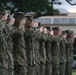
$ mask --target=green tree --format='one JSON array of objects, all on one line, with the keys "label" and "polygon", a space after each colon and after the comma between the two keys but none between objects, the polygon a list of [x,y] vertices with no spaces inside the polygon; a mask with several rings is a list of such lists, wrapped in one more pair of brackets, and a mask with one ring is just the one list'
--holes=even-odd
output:
[{"label": "green tree", "polygon": [[[0,5],[6,9],[8,9],[12,11],[10,12],[14,12],[15,9],[19,10],[17,11],[22,11],[27,13],[28,12],[33,12],[37,15],[34,17],[37,17],[47,15],[52,15],[57,14],[60,12],[58,10],[54,9],[53,5],[53,4],[54,4],[58,4],[57,1],[57,0],[52,0],[53,2],[53,3],[52,5],[52,2],[47,1],[49,0],[0,0]],[[55,2],[56,3],[54,3],[54,2]],[[55,12],[55,13],[54,14],[54,12]]]},{"label": "green tree", "polygon": [[13,2],[16,8],[18,8],[19,11],[23,11],[27,13],[28,12],[33,12],[37,15],[34,17],[38,17],[41,16],[45,14],[46,15],[48,9],[51,9],[50,4],[51,3],[47,0],[19,0],[21,1],[17,0],[13,0]]},{"label": "green tree", "polygon": [[6,4],[7,0],[0,0],[0,7],[2,7],[3,5],[3,8]]},{"label": "green tree", "polygon": [[56,14],[54,12],[58,12],[56,10],[54,11],[54,5],[56,4],[57,5],[61,5],[62,3],[58,0],[51,0],[50,5],[51,3],[51,11],[50,11],[52,16]]},{"label": "green tree", "polygon": [[[59,12],[57,9],[54,9],[54,5],[57,5],[55,4],[59,5],[63,4],[59,1],[61,0],[0,0],[0,6],[4,7],[6,9],[10,10],[12,14],[15,10],[18,11],[22,11],[26,13],[29,12],[34,12],[36,14],[35,17],[45,16],[48,15],[52,15],[52,16],[60,13]],[[75,5],[75,4],[74,0],[66,0],[69,4],[74,5]]]},{"label": "green tree", "polygon": [[48,15],[52,15],[52,16],[59,13],[59,11],[55,9],[54,9],[53,5],[56,4],[60,5],[62,3],[58,1],[60,0],[51,0],[51,2],[47,0],[19,0],[21,1],[17,0],[13,0],[14,5],[17,9],[18,8],[19,11],[30,12],[34,12],[36,14],[35,17],[44,16]]},{"label": "green tree", "polygon": [[14,3],[13,5],[12,0],[0,0],[0,7],[1,7],[5,9],[10,11],[14,10]]}]

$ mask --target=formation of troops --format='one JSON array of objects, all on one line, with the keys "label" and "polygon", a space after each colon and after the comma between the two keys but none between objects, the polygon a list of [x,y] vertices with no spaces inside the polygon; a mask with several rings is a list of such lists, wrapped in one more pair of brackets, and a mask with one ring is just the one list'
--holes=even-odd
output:
[{"label": "formation of troops", "polygon": [[69,30],[63,30],[58,28],[60,27],[56,27],[50,28],[52,27],[42,26],[41,24],[34,20],[32,16],[29,16],[25,15],[21,12],[17,12],[14,14],[14,18],[9,15],[10,14],[5,13],[4,9],[0,8],[0,75],[72,75],[72,71],[73,53],[73,46],[74,38],[73,31]]}]

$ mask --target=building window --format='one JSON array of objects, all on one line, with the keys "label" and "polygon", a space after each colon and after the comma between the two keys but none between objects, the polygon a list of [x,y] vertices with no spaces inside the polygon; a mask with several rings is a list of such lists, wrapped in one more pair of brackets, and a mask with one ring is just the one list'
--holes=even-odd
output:
[{"label": "building window", "polygon": [[45,18],[45,24],[51,24],[51,18]]},{"label": "building window", "polygon": [[75,24],[75,18],[69,18],[69,24]]},{"label": "building window", "polygon": [[54,24],[60,24],[60,18],[54,18],[53,21]]},{"label": "building window", "polygon": [[41,18],[35,20],[39,22],[42,24],[45,24],[45,19]]},{"label": "building window", "polygon": [[61,18],[61,23],[59,24],[68,24],[68,18]]}]

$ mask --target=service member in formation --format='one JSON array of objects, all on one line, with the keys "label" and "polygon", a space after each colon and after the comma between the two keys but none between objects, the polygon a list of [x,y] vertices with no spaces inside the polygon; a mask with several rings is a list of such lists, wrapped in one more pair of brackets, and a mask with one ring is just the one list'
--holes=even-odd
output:
[{"label": "service member in formation", "polygon": [[52,32],[54,31],[51,31],[51,27],[46,27],[47,29],[47,38],[45,43],[46,53],[46,62],[45,69],[46,67],[45,71],[46,69],[45,74],[46,75],[52,75],[52,61],[51,63],[52,59],[51,48],[51,44],[53,33]]},{"label": "service member in formation", "polygon": [[60,43],[60,57],[59,70],[59,75],[65,75],[65,70],[66,58],[66,37],[67,35],[65,31],[62,31],[61,38],[62,36]]},{"label": "service member in formation", "polygon": [[45,68],[46,62],[46,53],[45,42],[47,38],[47,29],[45,28],[42,27],[44,26],[40,27],[41,28],[43,28],[43,32],[42,30],[41,35],[42,36],[40,40],[39,41],[39,48],[40,60],[40,75],[45,75],[45,70],[46,66]]},{"label": "service member in formation", "polygon": [[12,34],[11,30],[12,31],[11,29],[13,24],[14,24],[15,19],[12,17],[11,18],[7,18],[7,20],[5,28],[6,33],[5,34],[7,47],[8,59],[8,75],[14,75],[14,66],[13,53],[13,43],[11,35]]},{"label": "service member in formation", "polygon": [[59,57],[60,51],[60,38],[59,31],[59,27],[54,27],[52,28],[54,33],[51,44],[52,56],[52,75],[59,75],[59,59],[60,55]]},{"label": "service member in formation", "polygon": [[72,75],[73,68],[72,63],[73,65],[73,46],[74,40],[75,40],[73,31],[71,31],[70,36],[70,48],[71,46],[70,51],[70,75]]},{"label": "service member in formation", "polygon": [[24,35],[25,29],[24,30],[24,25],[26,21],[24,16],[22,12],[18,12],[14,14],[15,22],[13,26],[12,27],[12,33],[13,47],[13,51],[14,61],[14,65],[15,75],[27,75],[27,67],[26,69],[27,65],[27,57],[25,47]]},{"label": "service member in formation", "polygon": [[2,8],[0,8],[0,75],[8,75],[8,60],[7,47],[5,33],[6,33],[5,28],[7,18],[8,14],[6,14],[4,9]]},{"label": "service member in formation", "polygon": [[73,36],[73,32],[69,30],[66,30],[67,36],[66,40],[67,38],[66,50],[66,64],[65,75],[72,75],[72,68],[73,56],[73,44],[74,40]]},{"label": "service member in formation", "polygon": [[27,72],[28,70],[27,74],[30,75],[40,75],[39,72],[39,38],[37,37],[39,37],[38,33],[39,35],[38,25],[31,16],[24,16],[28,19],[27,20],[25,24],[25,36],[24,34],[25,39],[26,49],[27,55],[27,60],[28,58],[27,62],[28,60],[27,64],[28,62],[28,68]]}]

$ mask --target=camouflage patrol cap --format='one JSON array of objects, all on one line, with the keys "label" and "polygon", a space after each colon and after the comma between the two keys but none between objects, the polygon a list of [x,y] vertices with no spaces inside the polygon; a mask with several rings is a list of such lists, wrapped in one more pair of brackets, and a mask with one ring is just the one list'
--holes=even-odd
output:
[{"label": "camouflage patrol cap", "polygon": [[33,21],[34,20],[33,16],[29,15],[25,15],[25,18],[30,21]]},{"label": "camouflage patrol cap", "polygon": [[0,15],[5,15],[6,13],[4,9],[5,8],[0,7]]},{"label": "camouflage patrol cap", "polygon": [[73,34],[73,31],[67,30],[64,31],[69,35]]},{"label": "camouflage patrol cap", "polygon": [[73,33],[73,31],[71,31],[67,34],[72,35]]},{"label": "camouflage patrol cap", "polygon": [[16,12],[14,15],[15,20],[16,19],[19,18],[20,19],[24,19],[25,18],[23,12]]},{"label": "camouflage patrol cap", "polygon": [[47,27],[46,26],[47,30],[51,31],[51,27]]},{"label": "camouflage patrol cap", "polygon": [[56,30],[59,31],[59,27],[53,27],[52,30]]},{"label": "camouflage patrol cap", "polygon": [[73,35],[73,33],[75,32],[71,31]]},{"label": "camouflage patrol cap", "polygon": [[68,34],[70,30],[66,30],[64,31]]}]

